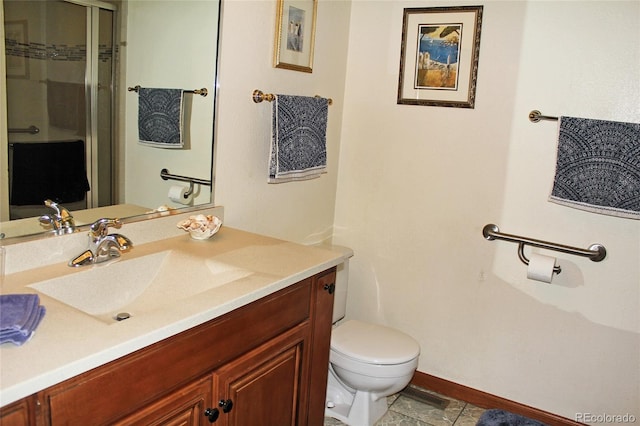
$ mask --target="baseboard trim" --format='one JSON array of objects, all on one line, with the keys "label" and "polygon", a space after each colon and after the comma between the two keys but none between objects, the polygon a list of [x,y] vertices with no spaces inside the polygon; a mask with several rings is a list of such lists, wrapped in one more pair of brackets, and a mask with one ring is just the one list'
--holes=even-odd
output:
[{"label": "baseboard trim", "polygon": [[551,426],[575,426],[583,424],[561,416],[541,410],[513,401],[475,389],[424,373],[416,371],[411,381],[412,384],[438,393],[451,398],[465,401],[482,408],[492,408],[501,409],[537,420]]}]

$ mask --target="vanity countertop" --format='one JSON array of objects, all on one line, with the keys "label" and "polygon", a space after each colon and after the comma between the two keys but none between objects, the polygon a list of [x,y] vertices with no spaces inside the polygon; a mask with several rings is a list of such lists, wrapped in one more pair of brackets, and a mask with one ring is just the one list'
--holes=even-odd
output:
[{"label": "vanity countertop", "polygon": [[[41,304],[46,307],[46,314],[31,340],[20,347],[7,343],[0,345],[0,407],[12,402],[215,318],[341,263],[344,255],[336,251],[292,243],[223,226],[213,238],[203,241],[193,240],[186,234],[138,245],[123,255],[119,262],[167,250],[175,250],[205,259],[254,271],[251,275],[182,299],[178,299],[162,308],[142,313],[131,312],[131,317],[124,321],[106,322],[40,293]],[[77,273],[83,268],[69,268],[64,262],[7,274],[0,290],[1,294],[37,292],[28,285],[56,277]],[[183,270],[180,276],[186,281],[190,279],[189,270]],[[88,268],[99,268],[105,266],[97,265]]]}]

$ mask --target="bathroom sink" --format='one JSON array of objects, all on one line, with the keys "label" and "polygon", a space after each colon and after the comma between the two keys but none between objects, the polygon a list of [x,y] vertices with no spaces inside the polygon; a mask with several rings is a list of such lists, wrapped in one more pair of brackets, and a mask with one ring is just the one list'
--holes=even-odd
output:
[{"label": "bathroom sink", "polygon": [[106,322],[113,323],[116,315],[125,312],[133,316],[154,310],[175,302],[251,275],[251,271],[213,260],[198,258],[173,249],[130,259],[121,259],[112,263],[99,264],[71,274],[33,284],[29,286],[37,291]]}]

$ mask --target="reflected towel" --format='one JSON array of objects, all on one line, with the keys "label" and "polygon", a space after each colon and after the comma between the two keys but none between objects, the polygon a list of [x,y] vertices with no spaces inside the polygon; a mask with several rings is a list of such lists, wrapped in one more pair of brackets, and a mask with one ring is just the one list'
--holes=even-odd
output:
[{"label": "reflected towel", "polygon": [[269,176],[268,183],[277,183],[315,178],[326,172],[326,133],[328,109],[328,99],[312,97],[277,95],[273,104],[272,127],[272,137],[270,151]]},{"label": "reflected towel", "polygon": [[60,203],[68,203],[81,201],[86,198],[86,192],[90,190],[86,169],[85,150],[85,143],[81,140],[76,141],[62,141],[13,143],[9,145],[12,150],[10,183],[11,182],[10,205],[43,205],[45,199],[50,199]]},{"label": "reflected towel", "polygon": [[49,124],[56,127],[78,131],[78,134],[84,134],[86,131],[85,108],[85,87],[84,83],[75,83],[47,80],[47,109],[49,120]]},{"label": "reflected towel", "polygon": [[640,219],[640,124],[569,117],[560,117],[559,124],[558,150],[555,177],[552,191],[549,200],[555,203],[592,212],[628,218]]},{"label": "reflected towel", "polygon": [[40,305],[39,295],[34,294],[9,294],[5,295],[0,295],[0,344],[7,342],[11,342],[20,346],[33,336],[35,330],[44,316],[46,311],[44,307]]},{"label": "reflected towel", "polygon": [[183,90],[177,89],[139,88],[139,100],[138,123],[139,139],[140,143],[147,145],[165,148],[181,148],[184,146],[183,137]]}]

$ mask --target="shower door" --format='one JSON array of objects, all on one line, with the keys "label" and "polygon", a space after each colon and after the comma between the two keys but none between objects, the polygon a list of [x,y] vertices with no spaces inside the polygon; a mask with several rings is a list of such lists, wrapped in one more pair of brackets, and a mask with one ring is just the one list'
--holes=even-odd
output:
[{"label": "shower door", "polygon": [[9,198],[11,219],[37,216],[46,212],[43,198],[52,198],[71,210],[111,205],[113,200],[113,130],[114,8],[105,2],[50,0],[46,1],[3,0],[4,21],[8,142],[7,150],[9,167],[8,191],[2,190]]}]

